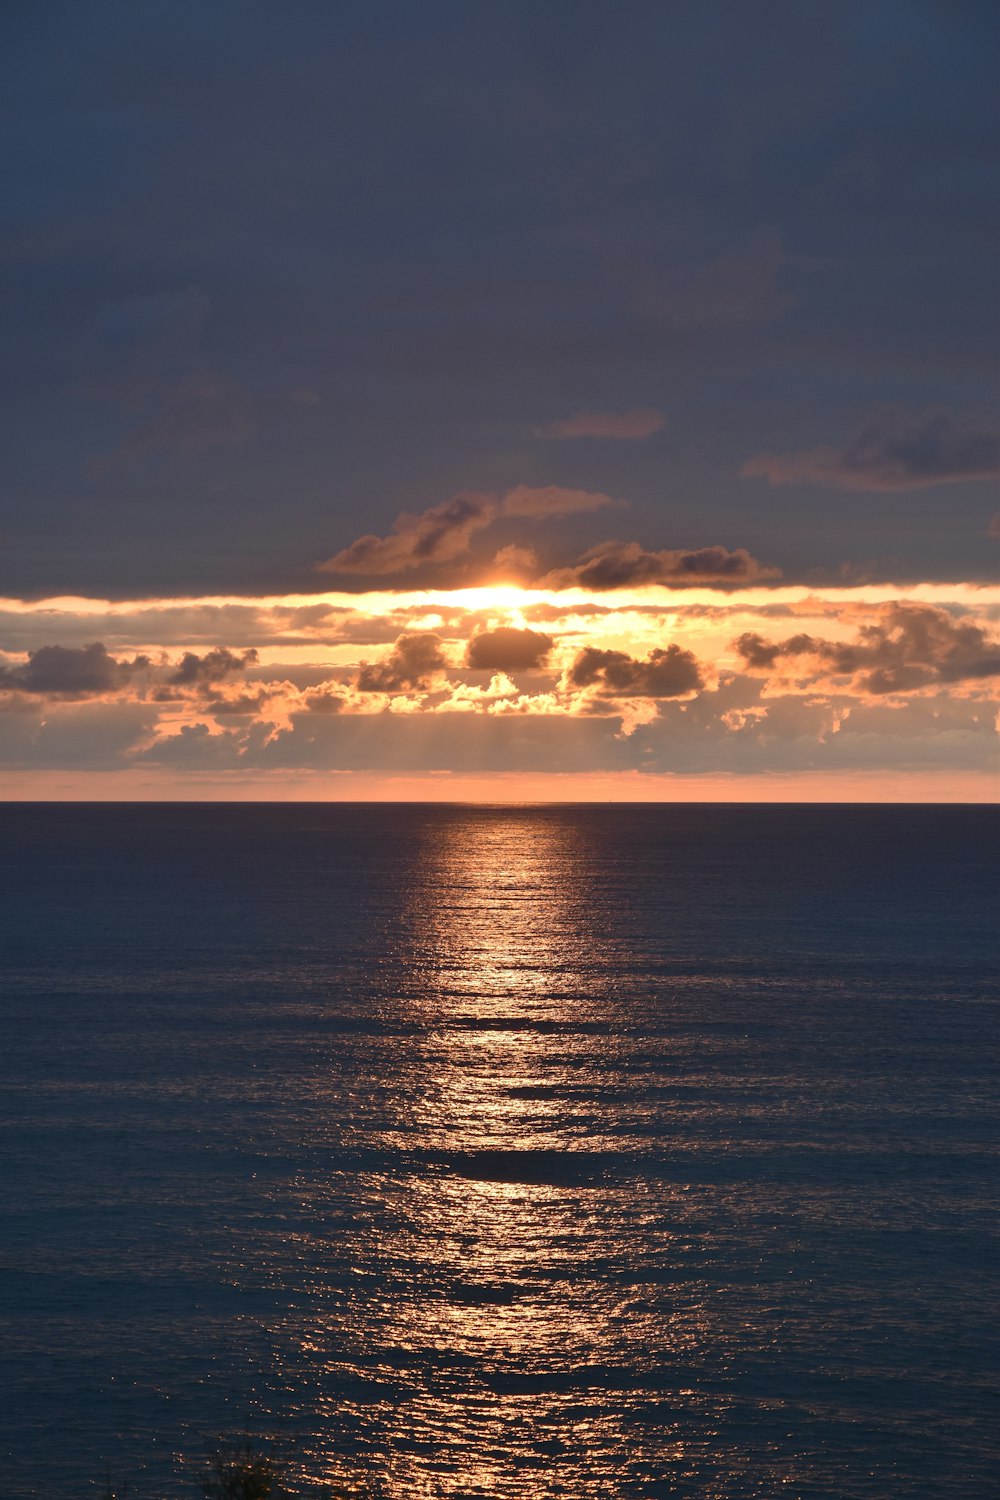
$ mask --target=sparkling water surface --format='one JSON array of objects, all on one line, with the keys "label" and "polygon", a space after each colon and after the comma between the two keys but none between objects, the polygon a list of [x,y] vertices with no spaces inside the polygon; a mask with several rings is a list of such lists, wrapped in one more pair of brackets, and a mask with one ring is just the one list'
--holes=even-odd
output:
[{"label": "sparkling water surface", "polygon": [[298,805],[0,807],[2,1050],[0,1493],[4,1500],[72,1500],[97,1494],[108,1470],[138,1500],[193,1494],[189,1466],[214,1432],[247,1429],[278,1441],[293,1494],[313,1500],[353,1477],[390,1499],[469,1496],[603,1500],[632,1497],[984,1500],[1000,1467],[996,1402],[996,1007],[989,980],[998,818],[983,807],[460,807]]}]

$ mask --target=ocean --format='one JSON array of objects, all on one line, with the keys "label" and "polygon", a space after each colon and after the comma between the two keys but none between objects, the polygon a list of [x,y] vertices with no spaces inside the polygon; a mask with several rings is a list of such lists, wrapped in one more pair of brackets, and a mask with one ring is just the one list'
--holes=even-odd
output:
[{"label": "ocean", "polygon": [[990,986],[999,818],[985,807],[836,806],[6,805],[0,808],[0,1070],[0,1497],[10,1500],[80,1500],[127,1481],[129,1500],[193,1496],[192,1467],[221,1432],[273,1440],[293,1496],[330,1498],[353,1482],[380,1496],[726,1500],[984,1500],[1000,1469],[997,1375],[996,991]]}]

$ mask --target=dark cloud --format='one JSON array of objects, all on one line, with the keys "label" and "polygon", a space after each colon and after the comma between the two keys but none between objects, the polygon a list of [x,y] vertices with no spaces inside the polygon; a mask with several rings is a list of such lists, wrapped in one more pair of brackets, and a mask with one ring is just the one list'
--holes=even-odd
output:
[{"label": "dark cloud", "polygon": [[500,497],[476,493],[460,494],[417,515],[403,513],[396,521],[389,536],[365,535],[317,566],[320,571],[374,577],[401,573],[429,564],[448,563],[468,553],[474,534],[506,516],[542,520],[592,511],[615,503],[604,494],[555,486],[531,487],[520,485]]},{"label": "dark cloud", "polygon": [[759,579],[779,576],[779,569],[762,565],[743,548],[731,550],[721,546],[711,546],[689,550],[648,550],[635,542],[608,541],[592,548],[573,566],[553,570],[540,580],[541,585],[556,588],[579,587],[600,590],[607,590],[653,584],[679,585],[712,582],[748,583]]},{"label": "dark cloud", "polygon": [[48,645],[31,652],[27,662],[12,668],[0,669],[0,690],[73,699],[77,699],[118,692],[125,688],[140,674],[146,672],[150,665],[149,657],[137,656],[131,661],[118,660],[108,653],[103,643],[95,642],[80,648]]},{"label": "dark cloud", "polygon": [[597,686],[602,693],[616,697],[674,698],[694,691],[703,685],[702,673],[698,662],[692,653],[672,644],[665,649],[654,649],[646,660],[636,659],[621,651],[587,647],[578,654],[567,675],[568,685],[583,688]]},{"label": "dark cloud", "polygon": [[774,486],[804,482],[857,491],[885,491],[908,490],[948,483],[988,480],[1000,476],[1000,424],[995,420],[972,415],[955,415],[937,407],[916,413],[898,405],[883,405],[874,410],[842,449],[826,446],[791,454],[763,453],[745,462],[741,473],[747,477],[766,477]]},{"label": "dark cloud", "polygon": [[168,685],[196,688],[218,684],[235,676],[258,661],[257,649],[250,648],[238,654],[224,647],[216,647],[200,657],[195,652],[185,652],[178,666],[167,678]]},{"label": "dark cloud", "polygon": [[780,642],[769,642],[755,632],[744,633],[734,643],[749,671],[772,672],[781,660],[810,660],[812,676],[853,677],[856,689],[873,695],[910,691],[941,683],[981,679],[1000,673],[1000,641],[990,638],[983,627],[968,621],[956,621],[947,611],[930,606],[898,603],[886,606],[878,623],[862,626],[854,642],[839,643],[801,633]]},{"label": "dark cloud", "polygon": [[356,688],[362,692],[389,693],[424,690],[447,669],[441,636],[429,633],[402,634],[398,639],[389,657],[379,663],[363,665],[355,681]]},{"label": "dark cloud", "polygon": [[661,413],[646,407],[618,413],[597,411],[581,411],[568,418],[550,423],[537,430],[540,437],[555,439],[577,439],[582,438],[624,440],[639,440],[647,438],[664,427],[665,420]]},{"label": "dark cloud", "polygon": [[468,551],[473,534],[489,525],[497,518],[496,500],[481,494],[461,494],[428,509],[420,515],[402,514],[394,523],[391,534],[384,538],[371,534],[362,535],[347,547],[318,565],[320,572],[380,576],[399,573],[430,563],[448,562]]},{"label": "dark cloud", "polygon": [[511,627],[500,627],[474,635],[467,647],[467,664],[474,669],[508,672],[530,670],[542,666],[554,643],[550,636],[530,630]]},{"label": "dark cloud", "polygon": [[320,690],[306,695],[304,702],[306,711],[313,714],[332,714],[341,712],[346,701],[343,696],[325,687]]}]

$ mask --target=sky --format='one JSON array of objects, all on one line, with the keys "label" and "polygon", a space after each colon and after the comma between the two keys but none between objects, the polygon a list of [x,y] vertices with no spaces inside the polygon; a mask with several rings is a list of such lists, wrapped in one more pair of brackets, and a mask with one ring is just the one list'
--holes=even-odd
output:
[{"label": "sky", "polygon": [[979,800],[995,796],[1000,534],[998,78],[1000,13],[988,0],[756,0],[372,2],[363,6],[130,0],[48,1],[0,12],[0,300],[5,328],[0,378],[0,797]]}]

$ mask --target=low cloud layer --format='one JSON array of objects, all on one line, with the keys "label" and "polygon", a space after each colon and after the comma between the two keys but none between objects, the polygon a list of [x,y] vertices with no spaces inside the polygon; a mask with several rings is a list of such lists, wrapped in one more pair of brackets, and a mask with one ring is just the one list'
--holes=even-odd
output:
[{"label": "low cloud layer", "polygon": [[773,486],[804,482],[855,491],[902,491],[950,483],[990,480],[1000,476],[1000,426],[995,420],[972,415],[955,415],[937,407],[916,413],[898,405],[883,405],[873,410],[842,449],[829,446],[785,454],[762,453],[746,461],[741,472],[746,477],[766,477]]},{"label": "low cloud layer", "polygon": [[[16,769],[128,769],[211,775],[367,770],[373,773],[519,771],[760,774],[862,768],[986,771],[995,752],[996,703],[988,688],[1000,668],[996,623],[1000,596],[962,588],[934,603],[855,588],[808,594],[800,589],[741,588],[738,583],[724,592],[654,597],[594,590],[590,599],[504,589],[460,600],[450,593],[372,594],[234,601],[143,601],[132,609],[61,600],[35,606],[13,601],[0,614],[0,762]],[[97,623],[114,628],[107,642],[90,639]]]}]

